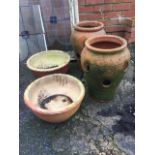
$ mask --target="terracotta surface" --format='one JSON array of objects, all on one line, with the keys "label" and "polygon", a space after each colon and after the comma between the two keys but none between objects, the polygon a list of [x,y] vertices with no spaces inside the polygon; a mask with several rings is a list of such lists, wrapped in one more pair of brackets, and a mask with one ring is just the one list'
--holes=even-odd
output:
[{"label": "terracotta surface", "polygon": [[58,73],[67,73],[69,66],[68,68],[68,64],[64,66],[59,69],[52,71],[47,72],[37,71],[32,71],[33,75],[36,77],[40,77],[51,74]]},{"label": "terracotta surface", "polygon": [[[24,100],[26,105],[31,109],[33,113],[41,119],[49,122],[56,123],[65,121],[68,119],[78,110],[83,99],[85,94],[85,89],[82,83],[76,78],[72,76],[64,74],[55,74],[51,75],[45,76],[36,80],[29,85],[26,89],[24,95]],[[65,106],[58,109],[52,110],[44,109],[39,105],[40,101],[45,99],[53,95],[58,95],[56,94],[61,94],[65,96],[68,96],[73,102]]]},{"label": "terracotta surface", "polygon": [[94,21],[81,21],[83,22],[79,22],[74,28],[74,31],[72,31],[71,36],[71,42],[74,50],[79,57],[81,53],[83,48],[84,48],[85,41],[90,37],[98,35],[103,35],[107,33],[105,32],[103,26],[104,28],[104,26],[102,22]]},{"label": "terracotta surface", "polygon": [[58,73],[66,73],[68,70],[68,65],[70,61],[70,55],[65,52],[58,50],[48,50],[50,51],[46,51],[40,52],[31,56],[27,61],[27,67],[33,72],[34,76],[39,77],[41,77],[49,74]]},{"label": "terracotta surface", "polygon": [[127,47],[127,43],[126,40],[120,37],[112,35],[99,35],[101,36],[92,37],[88,39],[85,43],[85,47],[82,52],[81,57],[81,62],[82,68],[85,73],[84,77],[86,79],[90,95],[95,99],[100,101],[105,100],[111,100],[114,98],[116,89],[128,68],[130,57],[130,53]]}]

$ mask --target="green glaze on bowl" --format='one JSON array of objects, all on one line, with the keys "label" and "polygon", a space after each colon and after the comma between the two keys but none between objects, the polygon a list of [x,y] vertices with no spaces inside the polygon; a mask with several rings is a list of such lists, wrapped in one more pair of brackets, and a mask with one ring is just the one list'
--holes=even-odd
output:
[{"label": "green glaze on bowl", "polygon": [[27,61],[27,66],[30,70],[35,71],[44,72],[53,71],[61,68],[68,64],[70,60],[70,58],[69,54],[65,53],[65,52],[58,50],[48,50],[50,51],[46,51],[40,52],[31,56]]}]

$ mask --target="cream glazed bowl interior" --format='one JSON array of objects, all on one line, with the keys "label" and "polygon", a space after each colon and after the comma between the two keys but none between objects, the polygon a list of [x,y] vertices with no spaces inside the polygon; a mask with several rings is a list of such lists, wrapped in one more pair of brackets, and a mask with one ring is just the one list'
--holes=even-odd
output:
[{"label": "cream glazed bowl interior", "polygon": [[47,50],[49,51],[45,51],[39,52],[33,55],[28,59],[26,63],[28,68],[29,68],[36,77],[40,77],[51,74],[56,73],[66,73],[68,70],[68,68],[70,60],[70,55],[66,52],[59,50]]}]

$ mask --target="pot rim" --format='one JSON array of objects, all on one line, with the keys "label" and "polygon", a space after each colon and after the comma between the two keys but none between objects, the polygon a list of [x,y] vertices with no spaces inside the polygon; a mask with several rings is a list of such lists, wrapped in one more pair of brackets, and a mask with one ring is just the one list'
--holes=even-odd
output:
[{"label": "pot rim", "polygon": [[[59,74],[53,74],[44,76],[35,80],[27,86],[27,87],[24,93],[24,100],[26,105],[33,111],[42,115],[46,115],[53,116],[51,115],[61,114],[67,112],[68,112],[72,109],[74,109],[79,105],[80,105],[85,95],[85,88],[81,81],[75,77],[70,75],[58,73]],[[28,94],[32,86],[33,87],[38,81],[43,80],[50,77],[54,77],[52,76],[65,76],[70,78],[76,81],[80,88],[80,93],[78,99],[72,103],[66,106],[62,109],[61,110],[53,111],[52,112],[41,108],[40,107],[35,105],[29,98],[29,95]]]},{"label": "pot rim", "polygon": [[[78,23],[74,26],[74,28],[75,30],[85,32],[93,32],[98,31],[102,29],[103,29],[104,25],[102,22],[96,21],[82,21]],[[92,26],[91,25],[95,27],[88,28],[82,26]]]},{"label": "pot rim", "polygon": [[[26,64],[29,69],[36,72],[45,72],[43,73],[48,72],[55,71],[64,67],[70,62],[70,55],[60,50],[50,50],[46,51],[42,51],[32,55],[32,56],[27,59]],[[51,53],[56,52],[54,53],[59,53],[66,56],[66,58],[67,58],[65,63],[63,63],[57,67],[45,69],[40,69],[36,68],[31,65],[30,61],[34,59],[33,58],[41,54],[44,54],[46,52]]]},{"label": "pot rim", "polygon": [[[85,44],[86,48],[87,48],[92,51],[96,52],[105,53],[112,53],[120,51],[127,47],[127,41],[123,38],[119,36],[113,35],[97,35],[99,36],[94,36],[89,38],[89,39],[86,40]],[[120,46],[119,47],[106,49],[107,48],[98,48],[91,45],[94,43],[102,42],[103,41],[110,42],[120,44]]]}]

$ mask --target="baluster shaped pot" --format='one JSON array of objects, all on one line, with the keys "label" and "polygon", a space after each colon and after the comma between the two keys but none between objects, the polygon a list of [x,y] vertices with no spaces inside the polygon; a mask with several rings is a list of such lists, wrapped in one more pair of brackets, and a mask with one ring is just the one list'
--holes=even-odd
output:
[{"label": "baluster shaped pot", "polygon": [[97,36],[89,38],[85,43],[85,47],[82,52],[81,55],[81,63],[83,71],[85,72],[84,77],[87,83],[89,93],[91,97],[99,101],[102,101],[111,100],[114,98],[116,89],[118,86],[124,75],[127,70],[130,58],[130,53],[127,47],[127,41],[124,39],[120,37],[112,35],[100,35],[102,36]]},{"label": "baluster shaped pot", "polygon": [[70,41],[71,39],[71,43],[75,52],[78,58],[79,56],[80,58],[80,55],[82,51],[83,47],[84,49],[86,39],[88,39],[90,37],[98,35],[102,35],[106,34],[105,30],[103,28],[104,26],[102,22],[94,21],[82,21],[75,25],[74,29],[71,34]]}]

